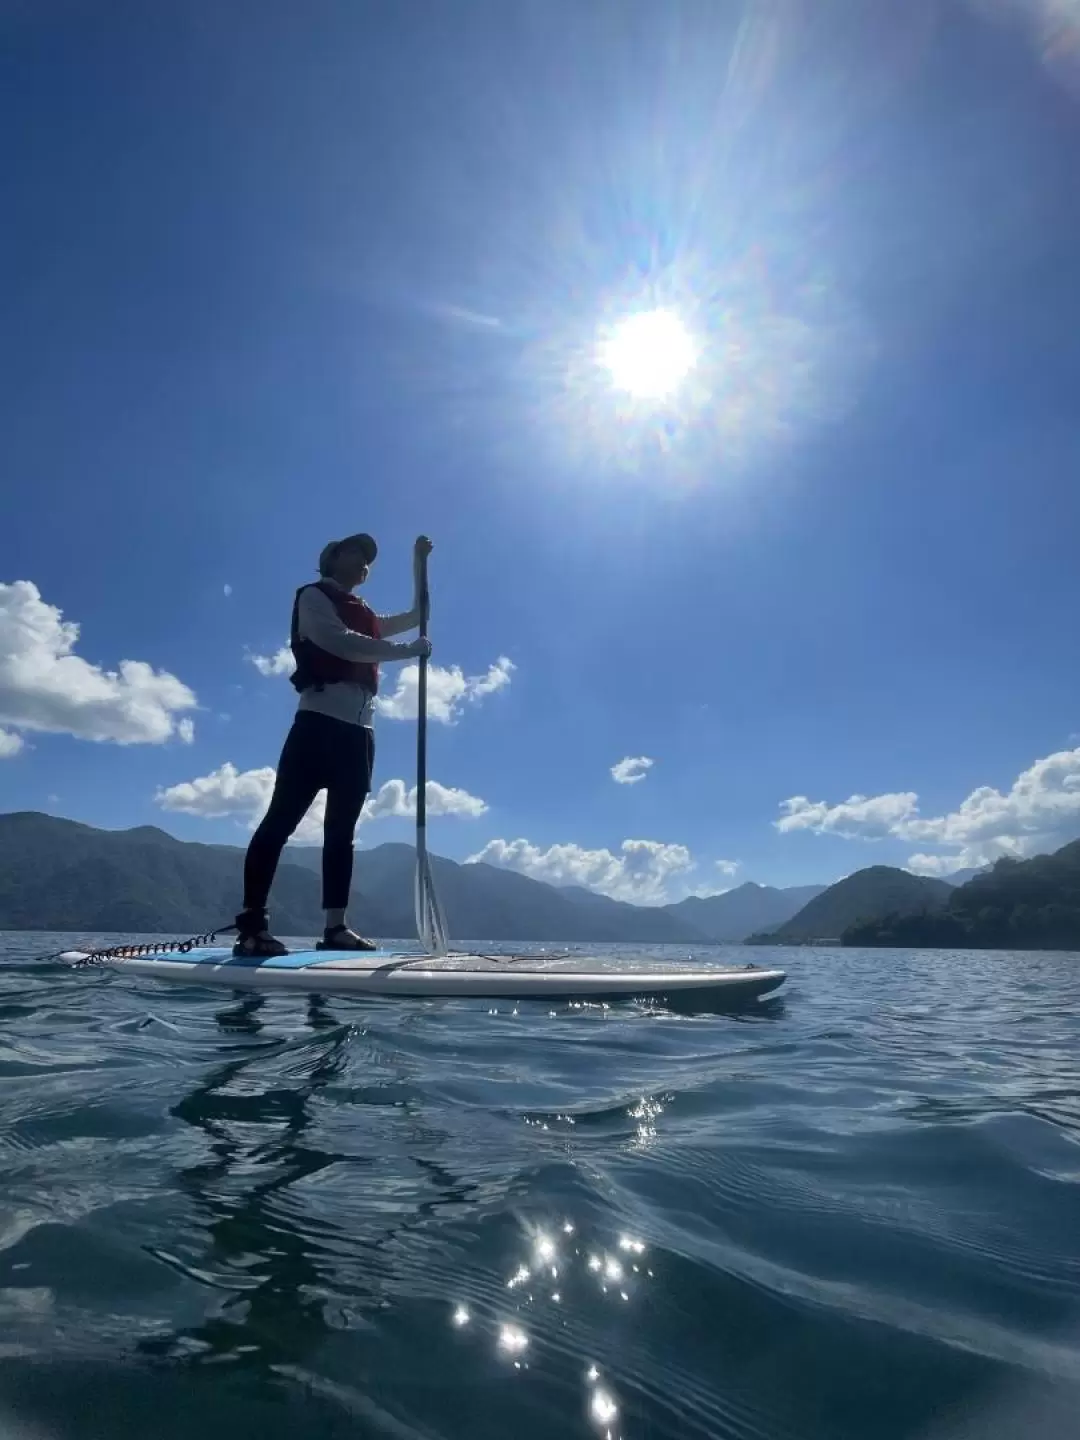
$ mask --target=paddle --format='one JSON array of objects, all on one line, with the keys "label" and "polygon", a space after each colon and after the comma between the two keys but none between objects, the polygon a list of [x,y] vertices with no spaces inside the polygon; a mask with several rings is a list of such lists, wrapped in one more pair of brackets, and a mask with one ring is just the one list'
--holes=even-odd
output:
[{"label": "paddle", "polygon": [[[416,838],[415,911],[418,936],[429,953],[439,955],[447,953],[448,933],[435,890],[426,844],[427,724],[427,697],[428,659],[422,656],[419,661],[416,808],[417,823]],[[418,553],[419,568],[420,636],[427,638],[430,607],[426,550]]]}]

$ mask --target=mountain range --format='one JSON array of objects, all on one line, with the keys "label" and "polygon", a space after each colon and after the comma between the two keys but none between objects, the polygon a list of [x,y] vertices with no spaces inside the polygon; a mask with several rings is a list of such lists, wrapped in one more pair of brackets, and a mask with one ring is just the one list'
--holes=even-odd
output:
[{"label": "mountain range", "polygon": [[795,915],[767,934],[751,937],[757,943],[802,944],[814,941],[837,940],[851,927],[861,922],[886,915],[911,915],[941,909],[953,894],[953,887],[940,879],[918,876],[894,867],[872,866],[849,875],[812,899]]},{"label": "mountain range", "polygon": [[[770,887],[748,882],[720,895],[688,898],[666,906],[635,906],[576,886],[558,887],[482,863],[462,864],[434,855],[431,861],[437,891],[455,941],[697,946],[743,942],[788,945],[833,940],[849,945],[1080,949],[1080,840],[1054,853],[1024,861],[1002,860],[954,884],[886,866],[870,866],[830,886]],[[244,851],[239,847],[182,841],[152,826],[113,832],[36,812],[0,814],[0,929],[185,935],[209,931],[230,921],[240,900]],[[416,935],[413,908],[414,851],[410,845],[390,843],[358,852],[350,911],[354,924],[377,938],[404,940]],[[277,872],[271,906],[273,927],[281,935],[310,936],[321,931],[320,883],[321,853],[317,847],[289,847]]]},{"label": "mountain range", "polygon": [[719,896],[687,898],[667,908],[717,943],[733,943],[742,941],[752,933],[773,929],[801,912],[804,906],[827,890],[824,885],[797,886],[781,889],[747,882]]},{"label": "mountain range", "polygon": [[[230,922],[239,904],[244,850],[240,848],[181,841],[152,826],[113,832],[32,811],[0,815],[0,928],[62,931],[191,934]],[[632,905],[576,887],[560,888],[486,864],[461,864],[435,855],[431,861],[436,888],[454,939],[537,943],[599,943],[700,945],[741,941],[752,929],[782,925],[825,887],[777,888],[746,883],[724,894],[658,907]],[[376,937],[404,939],[415,935],[413,900],[414,851],[410,845],[392,843],[357,852],[350,916],[356,925]],[[273,925],[279,934],[309,936],[321,931],[320,882],[321,851],[316,847],[288,847],[277,872],[271,903]]]},{"label": "mountain range", "polygon": [[1080,839],[1053,852],[1022,860],[1003,858],[948,894],[945,904],[919,913],[889,913],[865,919],[847,929],[842,936],[844,944],[867,946],[1080,951]]}]

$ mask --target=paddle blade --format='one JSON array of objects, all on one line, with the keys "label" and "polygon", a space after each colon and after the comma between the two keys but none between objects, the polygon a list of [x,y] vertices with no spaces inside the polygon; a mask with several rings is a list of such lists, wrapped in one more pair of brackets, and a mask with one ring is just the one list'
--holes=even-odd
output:
[{"label": "paddle blade", "polygon": [[417,857],[415,884],[415,913],[418,937],[428,953],[436,955],[446,954],[448,949],[448,930],[438,900],[426,850],[419,850]]}]

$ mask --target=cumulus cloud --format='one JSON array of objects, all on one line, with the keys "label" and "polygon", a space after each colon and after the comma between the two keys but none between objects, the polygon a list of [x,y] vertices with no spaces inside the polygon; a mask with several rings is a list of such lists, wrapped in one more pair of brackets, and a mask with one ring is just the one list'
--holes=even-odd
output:
[{"label": "cumulus cloud", "polygon": [[611,774],[616,783],[624,785],[630,785],[635,784],[645,779],[648,771],[654,766],[654,760],[646,756],[632,757],[627,756],[611,767]]},{"label": "cumulus cloud", "polygon": [[[905,868],[914,874],[946,879],[955,873],[969,868],[964,852],[955,854],[937,855],[926,853],[915,853],[907,860]],[[970,868],[979,868],[977,865]]]},{"label": "cumulus cloud", "polygon": [[77,623],[63,619],[61,610],[45,602],[33,582],[0,583],[0,721],[19,730],[66,734],[88,740],[121,744],[160,744],[181,732],[180,713],[197,707],[195,694],[175,676],[141,661],[122,660],[116,670],[106,670],[75,654],[81,631]]},{"label": "cumulus cloud", "polygon": [[[483,800],[460,788],[444,786],[437,782],[428,781],[426,788],[427,812],[429,816],[458,816],[475,819],[487,812],[488,806]],[[416,813],[417,786],[408,787],[399,778],[384,783],[365,807],[361,820],[371,820],[389,817],[414,817]]]},{"label": "cumulus cloud", "polygon": [[871,840],[889,837],[942,848],[946,855],[922,851],[911,856],[907,867],[920,874],[947,875],[958,869],[982,866],[1002,856],[1022,857],[1054,848],[1080,833],[1080,747],[1046,756],[1021,773],[1005,793],[992,786],[977,787],[955,810],[939,816],[921,816],[916,793],[907,792],[871,797],[855,796],[835,806],[798,796],[783,802],[781,818],[773,823],[781,831],[805,830]]},{"label": "cumulus cloud", "polygon": [[[252,829],[263,816],[269,803],[275,780],[275,770],[268,766],[241,772],[229,761],[210,774],[158,790],[155,802],[165,810],[209,819],[230,817]],[[360,824],[386,818],[404,818],[416,816],[416,787],[407,787],[403,780],[393,779],[384,783],[366,804],[360,818]],[[487,811],[486,802],[464,790],[429,781],[426,789],[428,813],[432,816],[478,817]],[[293,837],[299,843],[321,842],[326,796],[319,794]]]},{"label": "cumulus cloud", "polygon": [[833,807],[824,802],[813,802],[804,796],[791,797],[781,803],[782,817],[773,824],[783,833],[801,830],[835,834],[845,838],[878,839],[897,834],[897,828],[918,814],[918,795],[912,791],[868,797],[856,793]]},{"label": "cumulus cloud", "polygon": [[517,666],[506,656],[499,656],[483,676],[473,677],[469,682],[469,698],[475,700],[497,692],[510,684],[512,675]]},{"label": "cumulus cloud", "polygon": [[155,800],[163,809],[208,818],[236,816],[257,822],[265,811],[274,785],[275,770],[268,766],[241,772],[229,761],[210,774],[158,790]]},{"label": "cumulus cloud", "polygon": [[[500,656],[483,675],[468,676],[457,666],[446,668],[429,664],[427,705],[429,718],[448,725],[456,723],[466,705],[476,702],[509,686],[515,666],[508,657]],[[380,716],[393,720],[411,720],[418,716],[419,665],[414,663],[407,666],[397,673],[395,690],[390,694],[377,696],[375,707]]]},{"label": "cumulus cloud", "polygon": [[542,849],[524,839],[513,840],[495,839],[465,863],[484,863],[508,869],[557,886],[578,885],[618,899],[645,904],[665,903],[669,881],[693,868],[694,862],[690,852],[685,846],[645,840],[624,840],[617,854],[607,849],[587,849],[572,843],[558,844]]},{"label": "cumulus cloud", "polygon": [[[516,667],[508,657],[500,656],[482,675],[467,676],[459,666],[445,667],[428,664],[428,714],[431,719],[449,725],[456,723],[466,705],[476,703],[508,686]],[[377,713],[389,720],[412,720],[418,716],[419,665],[413,662],[396,672],[394,691],[377,696],[375,706]],[[248,652],[246,658],[263,675],[268,677],[292,675],[294,660],[290,647],[283,646],[272,654],[264,655]]]},{"label": "cumulus cloud", "polygon": [[20,752],[24,743],[20,736],[11,732],[0,730],[0,759],[11,758]]},{"label": "cumulus cloud", "polygon": [[294,668],[294,658],[290,647],[284,645],[272,654],[267,656],[248,652],[247,658],[264,677],[291,675]]},{"label": "cumulus cloud", "polygon": [[[708,899],[728,893],[733,887],[729,884],[711,882],[706,878],[704,883],[693,885],[686,881],[668,894],[668,899],[674,901],[690,898]],[[723,877],[731,879],[741,867],[741,861],[720,859],[714,862],[715,867]]]}]

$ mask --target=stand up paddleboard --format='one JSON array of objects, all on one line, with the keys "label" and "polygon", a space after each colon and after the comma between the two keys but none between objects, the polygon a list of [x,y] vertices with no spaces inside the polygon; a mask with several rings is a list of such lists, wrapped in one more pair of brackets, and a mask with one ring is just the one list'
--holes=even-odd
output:
[{"label": "stand up paddleboard", "polygon": [[340,952],[306,950],[264,960],[234,957],[228,947],[209,947],[184,953],[140,955],[133,949],[125,953],[68,951],[62,958],[76,964],[96,964],[147,978],[248,989],[395,997],[514,999],[605,1001],[638,998],[664,1001],[719,1002],[749,1000],[777,989],[787,978],[783,970],[721,967],[611,968],[611,957],[524,955],[487,955],[459,952],[437,956],[398,951]]},{"label": "stand up paddleboard", "polygon": [[[782,970],[755,968],[626,966],[610,957],[533,954],[489,955],[453,951],[435,889],[426,845],[427,727],[427,658],[422,656],[419,663],[415,903],[417,931],[426,954],[387,950],[368,952],[306,950],[268,959],[234,958],[231,949],[215,946],[216,931],[182,942],[65,952],[59,957],[80,966],[104,966],[149,978],[247,989],[399,997],[605,1001],[638,998],[675,1003],[737,1004],[777,989],[787,978]],[[420,634],[426,636],[430,609],[426,553],[420,552]]]}]

